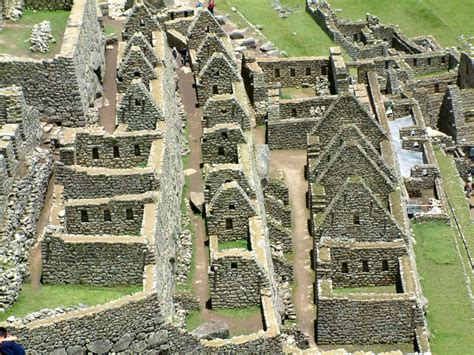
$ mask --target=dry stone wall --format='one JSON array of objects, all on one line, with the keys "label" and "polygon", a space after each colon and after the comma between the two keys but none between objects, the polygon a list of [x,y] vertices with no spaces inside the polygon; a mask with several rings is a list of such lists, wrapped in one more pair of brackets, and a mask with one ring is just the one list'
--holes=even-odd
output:
[{"label": "dry stone wall", "polygon": [[24,0],[24,4],[26,9],[43,10],[69,10],[73,7],[74,0]]},{"label": "dry stone wall", "polygon": [[[152,201],[140,200],[113,200],[104,203],[90,204],[80,204],[80,200],[74,201],[74,204],[66,204],[65,209],[65,226],[67,234],[79,234],[99,236],[103,234],[114,235],[139,235],[141,230],[144,212],[144,204]],[[87,215],[87,221],[83,221],[85,215]]]},{"label": "dry stone wall", "polygon": [[111,243],[96,241],[66,241],[52,234],[47,234],[41,244],[43,266],[42,280],[46,284],[85,284],[103,286],[132,285],[140,285],[143,281],[144,266],[154,261],[148,247],[142,241],[132,242],[121,242],[117,240]]},{"label": "dry stone wall", "polygon": [[265,276],[266,274],[256,262],[253,257],[247,258],[236,256],[226,256],[228,257],[212,260],[212,266],[209,275],[209,280],[212,298],[211,297],[212,308],[241,308],[251,306],[260,305],[260,290],[268,285],[268,281]]},{"label": "dry stone wall", "polygon": [[106,171],[90,174],[85,170],[78,170],[72,167],[66,166],[59,162],[56,162],[55,167],[56,182],[64,187],[64,196],[66,200],[71,199],[112,197],[117,195],[130,194],[140,194],[149,191],[159,190],[160,185],[159,178],[155,172],[148,171],[142,173],[134,171],[120,175],[109,175]]},{"label": "dry stone wall", "polygon": [[226,163],[238,163],[238,145],[246,142],[243,132],[239,126],[235,125],[217,125],[209,129],[204,129],[201,148],[202,150],[202,161],[205,163],[219,164]]},{"label": "dry stone wall", "polygon": [[203,123],[205,127],[210,128],[219,124],[235,124],[240,125],[243,130],[250,129],[250,120],[247,108],[243,107],[236,98],[235,96],[223,95],[222,96],[214,95],[208,99],[203,109]]}]

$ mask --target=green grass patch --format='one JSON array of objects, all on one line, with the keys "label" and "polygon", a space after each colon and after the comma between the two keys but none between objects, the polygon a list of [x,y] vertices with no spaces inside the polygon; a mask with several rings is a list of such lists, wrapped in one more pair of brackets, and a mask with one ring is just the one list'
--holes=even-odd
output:
[{"label": "green grass patch", "polygon": [[240,319],[245,319],[250,317],[254,317],[260,314],[261,314],[261,310],[259,306],[251,306],[253,307],[239,308],[218,308],[211,310],[215,313],[229,317]]},{"label": "green grass patch", "polygon": [[333,288],[333,292],[336,294],[362,293],[397,293],[395,285],[390,285],[392,286],[384,286],[368,287],[346,288]]},{"label": "green grass patch", "polygon": [[112,287],[102,287],[79,285],[42,285],[39,289],[34,291],[30,284],[24,284],[18,299],[12,307],[4,313],[0,313],[0,321],[5,321],[9,316],[23,317],[33,312],[48,308],[55,308],[61,306],[71,306],[81,304],[92,306],[106,303],[112,300],[120,298],[127,295],[142,291],[142,286]]},{"label": "green grass patch", "polygon": [[[41,11],[25,10],[20,21],[14,22],[10,21],[6,21],[6,25],[4,29],[0,34],[0,53],[4,53],[17,56],[23,56],[37,58],[52,57],[59,53],[70,12],[68,11]],[[33,26],[45,20],[51,21],[52,34],[56,40],[56,43],[51,43],[49,52],[45,54],[41,53],[34,53],[30,51],[30,44],[29,40]]]},{"label": "green grass patch", "polygon": [[246,240],[240,240],[236,241],[224,242],[219,242],[218,245],[219,251],[230,249],[242,249],[249,250],[249,242]]},{"label": "green grass patch", "polygon": [[192,311],[187,315],[186,320],[186,329],[187,331],[191,331],[195,329],[204,322],[201,315],[200,311]]},{"label": "green grass patch", "polygon": [[462,184],[462,180],[459,175],[452,157],[445,154],[439,147],[434,147],[435,155],[439,166],[444,189],[447,194],[468,245],[471,255],[474,255],[474,225],[471,216],[469,207]]},{"label": "green grass patch", "polygon": [[361,19],[365,19],[365,14],[368,12],[379,17],[381,22],[387,24],[397,24],[405,34],[411,37],[423,35],[433,35],[442,46],[457,46],[459,43],[456,38],[462,34],[469,36],[474,35],[474,21],[472,21],[472,8],[473,4],[472,0],[400,0],[396,1],[390,0],[329,0],[331,6],[344,10],[337,15],[341,18],[348,18],[354,20]]},{"label": "green grass patch", "polygon": [[433,336],[430,342],[434,354],[472,354],[472,345],[474,330],[474,313],[471,300],[468,296],[460,257],[456,251],[454,243],[454,236],[452,228],[440,221],[420,224],[413,224],[414,235],[416,240],[415,249],[417,265],[424,295],[428,300],[427,316],[429,328]]},{"label": "green grass patch", "polygon": [[261,32],[281,50],[286,51],[289,56],[327,56],[329,53],[329,47],[334,45],[327,35],[324,32],[305,11],[305,2],[302,0],[281,0],[281,4],[295,10],[287,19],[280,18],[275,10],[271,7],[271,1],[239,0],[224,0],[218,4],[216,8],[219,13],[229,13],[233,21],[235,18],[239,27],[246,27],[245,22],[237,19],[230,9],[232,5],[243,14],[249,22],[255,25],[259,24],[263,26]]},{"label": "green grass patch", "polygon": [[450,71],[446,69],[447,70],[443,70],[430,73],[423,74],[419,74],[415,76],[416,79],[420,79],[431,78],[447,74]]}]

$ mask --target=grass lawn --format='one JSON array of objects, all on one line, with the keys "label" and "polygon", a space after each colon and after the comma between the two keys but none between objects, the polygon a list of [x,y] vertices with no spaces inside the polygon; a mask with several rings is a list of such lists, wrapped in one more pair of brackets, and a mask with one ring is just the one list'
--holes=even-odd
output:
[{"label": "grass lawn", "polygon": [[468,203],[463,190],[462,181],[455,166],[453,159],[447,155],[439,148],[435,146],[435,155],[440,169],[443,186],[455,211],[456,216],[460,225],[469,248],[471,255],[474,255],[474,225],[472,222]]},{"label": "grass lawn", "polygon": [[445,224],[437,222],[413,225],[416,242],[415,249],[417,265],[423,290],[423,294],[428,300],[427,316],[429,329],[432,333],[431,346],[434,354],[472,354],[474,337],[474,312],[472,303],[467,293],[460,257],[457,255],[453,239],[453,230]]},{"label": "grass lawn", "polygon": [[[261,311],[260,307],[257,306],[253,307],[242,308],[224,309],[214,309],[210,312],[229,317],[234,318],[240,320],[244,320],[249,318],[253,318],[261,315]],[[192,331],[200,325],[205,322],[202,317],[200,311],[193,311],[186,317],[186,328],[188,331]],[[250,333],[246,328],[230,324],[229,329],[230,337],[249,334]]]},{"label": "grass lawn", "polygon": [[305,11],[304,4],[304,0],[281,0],[282,5],[292,8],[295,12],[285,19],[279,17],[275,10],[272,8],[270,0],[222,0],[217,3],[216,9],[218,13],[231,14],[231,19],[242,27],[246,27],[245,23],[236,19],[235,15],[231,10],[231,6],[235,7],[246,17],[248,21],[255,25],[259,24],[263,26],[262,33],[270,39],[279,49],[287,52],[289,56],[329,56],[329,46],[334,46],[333,42],[328,37]]},{"label": "grass lawn", "polygon": [[391,285],[393,286],[388,286],[368,287],[346,288],[333,288],[333,292],[336,294],[362,293],[397,293],[395,285]]},{"label": "grass lawn", "polygon": [[224,242],[218,243],[219,252],[220,251],[230,249],[242,249],[249,250],[249,242],[246,240],[238,240],[240,241]]},{"label": "grass lawn", "polygon": [[343,10],[338,16],[344,18],[348,18],[353,20],[360,19],[364,19],[367,12],[378,16],[382,23],[399,25],[402,31],[408,36],[433,35],[442,46],[456,46],[460,43],[455,38],[464,33],[467,37],[474,35],[474,21],[471,20],[474,13],[472,0],[399,0],[395,1],[391,0],[329,0],[330,5]]},{"label": "grass lawn", "polygon": [[[22,19],[18,22],[6,21],[6,25],[4,29],[0,34],[0,54],[3,53],[18,56],[24,56],[36,58],[53,57],[60,52],[63,37],[69,16],[70,11],[42,11],[24,10]],[[50,43],[50,52],[45,54],[41,53],[31,53],[29,39],[30,38],[33,25],[41,22],[45,20],[51,21],[52,33],[57,43]]]},{"label": "grass lawn", "polygon": [[0,313],[0,322],[5,321],[9,316],[22,317],[28,314],[46,308],[55,308],[61,306],[70,306],[80,304],[91,306],[105,303],[123,296],[142,291],[142,286],[112,287],[101,287],[77,285],[42,285],[39,290],[33,291],[29,284],[25,284],[15,304],[6,313]]}]

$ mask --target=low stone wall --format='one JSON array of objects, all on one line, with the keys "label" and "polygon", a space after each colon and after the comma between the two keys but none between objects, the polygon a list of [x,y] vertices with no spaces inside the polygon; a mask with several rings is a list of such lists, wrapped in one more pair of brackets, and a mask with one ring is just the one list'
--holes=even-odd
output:
[{"label": "low stone wall", "polygon": [[140,194],[149,191],[159,190],[159,178],[154,172],[138,173],[132,170],[129,174],[117,175],[108,175],[107,172],[93,174],[89,174],[85,171],[75,169],[57,162],[55,165],[56,181],[59,185],[63,185],[65,199],[88,199],[110,197],[126,194]]},{"label": "low stone wall", "polygon": [[316,120],[313,118],[302,118],[298,119],[290,119],[282,121],[268,122],[267,130],[269,147],[273,150],[282,149],[306,149],[307,145],[307,135],[316,124]]},{"label": "low stone wall", "polygon": [[26,8],[36,10],[71,10],[74,0],[24,0]]},{"label": "low stone wall", "polygon": [[[80,204],[80,200],[76,200],[73,204],[66,204],[65,209],[65,221],[66,233],[71,234],[100,235],[104,234],[115,235],[139,235],[142,227],[142,223],[144,212],[144,204],[152,201],[136,200],[112,200],[96,204]],[[87,221],[82,220],[87,219]]]},{"label": "low stone wall", "polygon": [[274,268],[274,270],[277,275],[281,277],[283,282],[289,282],[291,285],[294,281],[293,268],[293,264],[287,260],[283,257],[279,257],[274,255],[272,257]]},{"label": "low stone wall", "polygon": [[95,240],[87,241],[66,241],[56,236],[50,234],[45,236],[41,246],[43,264],[42,269],[42,279],[45,284],[86,284],[104,286],[129,285],[140,285],[143,281],[144,266],[151,262],[153,258],[144,241],[130,242],[121,242],[119,237],[112,243]]},{"label": "low stone wall", "polygon": [[289,199],[288,188],[286,185],[285,181],[282,179],[271,178],[264,192],[265,195],[270,195],[274,197],[274,198],[282,201],[284,205],[288,205],[289,203]]},{"label": "low stone wall", "polygon": [[416,308],[416,303],[414,299],[378,299],[376,295],[371,299],[358,300],[347,298],[321,298],[317,300],[317,318],[316,341],[320,345],[329,344],[381,344],[414,343],[415,327],[423,325],[423,316],[421,311]]},{"label": "low stone wall", "polygon": [[260,290],[269,284],[265,276],[266,274],[257,263],[253,257],[247,258],[236,256],[227,256],[211,260],[211,268],[209,274],[210,292],[212,296],[211,301],[213,308],[239,308],[251,306],[260,305]]}]

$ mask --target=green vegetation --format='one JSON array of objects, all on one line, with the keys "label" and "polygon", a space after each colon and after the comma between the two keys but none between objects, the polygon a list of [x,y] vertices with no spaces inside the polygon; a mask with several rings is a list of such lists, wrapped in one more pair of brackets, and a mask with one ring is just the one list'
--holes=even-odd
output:
[{"label": "green vegetation", "polygon": [[[22,19],[18,22],[6,21],[6,25],[4,29],[0,34],[0,53],[5,53],[17,56],[26,56],[35,58],[52,57],[60,52],[62,42],[69,15],[69,11],[42,11],[24,10]],[[50,52],[46,54],[40,53],[31,53],[29,39],[30,38],[33,25],[41,22],[45,20],[51,21],[52,33],[57,43],[50,43]]]},{"label": "green vegetation", "polygon": [[427,319],[430,330],[433,336],[431,340],[433,354],[467,354],[472,353],[472,343],[474,331],[474,322],[472,321],[474,314],[472,303],[467,293],[463,267],[461,263],[462,259],[457,254],[454,242],[454,230],[447,225],[439,222],[413,225],[416,242],[415,247],[416,259],[424,296],[428,299]]},{"label": "green vegetation", "polygon": [[141,163],[140,163],[135,167],[140,168],[146,168],[148,166],[148,162],[143,162]]},{"label": "green vegetation", "polygon": [[400,0],[396,1],[390,0],[329,0],[331,6],[344,10],[338,16],[354,20],[359,19],[365,19],[365,14],[368,12],[379,17],[381,22],[388,24],[397,24],[407,36],[433,35],[438,42],[443,46],[456,46],[460,43],[455,39],[462,34],[468,36],[474,34],[474,21],[472,21],[472,8],[472,0]]},{"label": "green vegetation", "polygon": [[[282,5],[292,8],[295,12],[285,19],[279,17],[275,10],[271,6],[271,1],[239,0],[226,0],[220,2],[215,9],[220,13],[230,13],[232,20],[236,19],[231,9],[232,6],[237,9],[254,25],[259,24],[263,26],[262,33],[280,49],[286,51],[289,56],[327,56],[329,53],[329,47],[334,45],[330,39],[306,12],[304,7],[305,5],[303,0],[281,0]],[[237,21],[239,27],[247,27],[244,21]]]},{"label": "green vegetation", "polygon": [[447,70],[443,70],[435,72],[423,74],[420,74],[415,76],[416,79],[422,79],[435,77],[447,74],[450,71],[446,69]]},{"label": "green vegetation", "polygon": [[472,222],[468,203],[462,185],[462,180],[459,175],[452,158],[444,153],[440,148],[436,147],[435,150],[435,155],[439,166],[444,189],[448,196],[450,202],[468,245],[471,255],[474,255],[474,225]]},{"label": "green vegetation", "polygon": [[142,286],[112,287],[103,287],[79,285],[43,285],[37,290],[33,290],[30,284],[25,284],[16,302],[9,310],[4,313],[0,313],[0,322],[6,320],[9,316],[23,317],[30,313],[47,308],[55,308],[61,306],[71,306],[81,304],[92,306],[106,303],[112,300],[120,298],[127,295],[142,291]]},{"label": "green vegetation", "polygon": [[346,288],[333,288],[333,292],[336,294],[362,293],[397,293],[395,285],[390,285],[392,286],[386,286],[368,287]]},{"label": "green vegetation", "polygon": [[249,242],[246,240],[237,240],[239,241],[223,242],[218,243],[219,251],[225,250],[228,249],[242,249],[249,250]]},{"label": "green vegetation", "polygon": [[310,97],[314,97],[315,95],[315,88],[313,87],[291,87],[287,88],[281,88],[282,95],[281,93],[280,98],[282,99],[305,98]]},{"label": "green vegetation", "polygon": [[[228,317],[240,320],[245,320],[257,317],[258,319],[261,315],[260,307],[256,306],[254,307],[241,308],[225,309],[214,309],[209,313],[214,313],[226,317]],[[189,332],[193,330],[206,321],[202,316],[202,314],[198,311],[191,311],[186,318],[186,328]],[[231,337],[248,334],[251,332],[244,327],[238,326],[229,321],[229,332]]]}]

